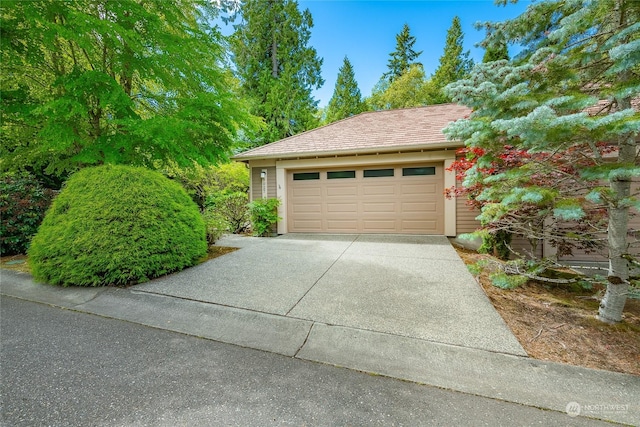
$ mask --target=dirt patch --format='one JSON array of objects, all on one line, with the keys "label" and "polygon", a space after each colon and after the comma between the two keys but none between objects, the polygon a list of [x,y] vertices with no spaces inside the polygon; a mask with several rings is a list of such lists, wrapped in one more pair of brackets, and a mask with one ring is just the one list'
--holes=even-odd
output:
[{"label": "dirt patch", "polygon": [[219,257],[228,253],[233,252],[239,249],[240,248],[231,247],[219,246],[215,246],[211,245],[213,246],[209,246],[207,260]]},{"label": "dirt patch", "polygon": [[30,273],[30,269],[28,265],[26,255],[14,255],[10,256],[5,256],[0,258],[0,268],[26,273]]},{"label": "dirt patch", "polygon": [[[551,285],[531,281],[520,287],[510,290],[503,290],[492,285],[487,273],[481,273],[477,278],[492,303],[528,354],[533,358],[625,373],[640,375],[640,300],[629,298],[626,303],[622,322],[614,325],[605,324],[596,319],[599,301],[604,292],[604,288],[596,288],[589,290],[563,285]],[[465,263],[471,264],[486,256],[465,249],[455,248]]]}]

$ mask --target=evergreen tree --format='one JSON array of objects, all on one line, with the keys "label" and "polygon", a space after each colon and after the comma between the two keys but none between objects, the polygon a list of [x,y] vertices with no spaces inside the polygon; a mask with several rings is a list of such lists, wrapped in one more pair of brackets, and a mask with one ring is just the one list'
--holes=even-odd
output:
[{"label": "evergreen tree", "polygon": [[459,18],[455,16],[451,26],[448,30],[443,54],[440,60],[439,65],[431,79],[429,84],[430,100],[430,104],[437,104],[451,102],[451,98],[444,94],[443,89],[446,85],[464,78],[469,74],[473,65],[473,61],[469,57],[469,51],[463,52],[463,34]]},{"label": "evergreen tree", "polygon": [[560,255],[570,253],[573,246],[596,249],[603,243],[609,262],[607,289],[599,310],[599,319],[608,322],[620,321],[628,293],[630,264],[637,261],[637,241],[629,227],[629,215],[637,214],[640,204],[630,185],[640,174],[638,154],[640,147],[640,112],[631,104],[638,99],[640,76],[640,3],[632,0],[550,0],[532,4],[524,14],[512,20],[492,25],[486,44],[495,46],[503,34],[508,42],[521,42],[526,49],[510,63],[503,60],[477,65],[469,78],[450,85],[446,90],[450,97],[474,109],[470,117],[450,125],[446,130],[448,137],[464,141],[467,147],[469,168],[464,172],[464,186],[476,192],[475,199],[482,208],[481,221],[496,230],[510,230],[534,241],[544,238],[556,246]]},{"label": "evergreen tree", "polygon": [[496,40],[494,43],[486,47],[485,50],[482,61],[484,63],[501,60],[510,60],[507,44],[504,40]]},{"label": "evergreen tree", "polygon": [[392,82],[403,74],[408,71],[411,65],[416,64],[421,64],[415,60],[422,54],[422,51],[417,52],[412,48],[416,41],[416,38],[410,34],[410,29],[408,24],[404,24],[402,31],[396,36],[396,47],[395,51],[389,54],[390,58],[388,62],[389,71],[382,76],[382,78]]},{"label": "evergreen tree", "polygon": [[313,24],[312,17],[308,9],[300,13],[297,1],[291,0],[276,1],[270,0],[248,0],[241,5],[242,22],[237,27],[231,38],[231,45],[238,75],[244,95],[249,98],[252,104],[252,114],[264,118],[266,126],[262,137],[253,142],[256,146],[284,138],[315,127],[319,124],[316,115],[317,101],[313,99],[311,92],[322,85],[321,70],[322,59],[318,58],[316,50],[308,45]]},{"label": "evergreen tree", "polygon": [[343,64],[339,71],[334,91],[326,112],[326,123],[330,123],[339,120],[358,114],[366,110],[366,104],[363,102],[361,93],[356,81],[354,71],[352,65],[345,55]]},{"label": "evergreen tree", "polygon": [[157,168],[171,159],[181,165],[216,162],[229,153],[239,127],[247,123],[249,116],[230,88],[234,86],[229,74],[220,65],[223,61],[222,36],[207,24],[215,12],[207,1],[168,2],[164,0],[134,1],[11,1],[1,2],[1,47],[2,133],[0,145],[0,169],[28,169],[38,174],[44,173],[62,177],[84,166],[111,163],[141,165]]}]

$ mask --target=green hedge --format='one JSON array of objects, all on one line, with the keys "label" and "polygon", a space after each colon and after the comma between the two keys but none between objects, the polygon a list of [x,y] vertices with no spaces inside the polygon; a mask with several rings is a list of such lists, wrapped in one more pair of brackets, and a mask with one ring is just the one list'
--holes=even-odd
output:
[{"label": "green hedge", "polygon": [[71,177],[54,201],[31,244],[28,253],[33,275],[38,280],[57,285],[76,286],[128,285],[141,282],[194,265],[208,253],[204,222],[196,205],[181,186],[158,173],[142,168],[106,165],[82,170]]}]

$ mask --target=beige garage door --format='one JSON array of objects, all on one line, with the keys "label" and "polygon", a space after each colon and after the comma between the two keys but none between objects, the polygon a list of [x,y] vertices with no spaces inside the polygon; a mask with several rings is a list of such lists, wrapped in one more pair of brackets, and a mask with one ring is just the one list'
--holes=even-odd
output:
[{"label": "beige garage door", "polygon": [[442,164],[421,164],[417,165],[390,166],[290,171],[288,177],[287,211],[289,232],[362,233],[442,234],[444,234],[444,222],[443,169]]}]

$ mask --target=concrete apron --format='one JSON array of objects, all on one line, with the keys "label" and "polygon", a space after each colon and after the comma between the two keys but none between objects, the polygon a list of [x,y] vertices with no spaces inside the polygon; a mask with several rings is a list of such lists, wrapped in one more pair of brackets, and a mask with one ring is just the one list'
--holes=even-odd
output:
[{"label": "concrete apron", "polygon": [[446,238],[438,236],[362,235],[321,235],[291,234],[277,238],[265,239],[231,236],[219,242],[220,246],[244,247],[239,250],[186,271],[134,287],[136,291],[176,297],[330,325],[389,334],[447,344],[517,355],[526,354]]},{"label": "concrete apron", "polygon": [[252,348],[522,404],[640,426],[640,377],[530,359],[506,326],[446,239],[440,236],[314,235],[297,234],[265,239],[235,236],[224,237],[217,245],[241,247],[241,249],[182,272],[129,288],[59,288],[34,283],[29,275],[2,270],[0,280],[2,294]]}]

